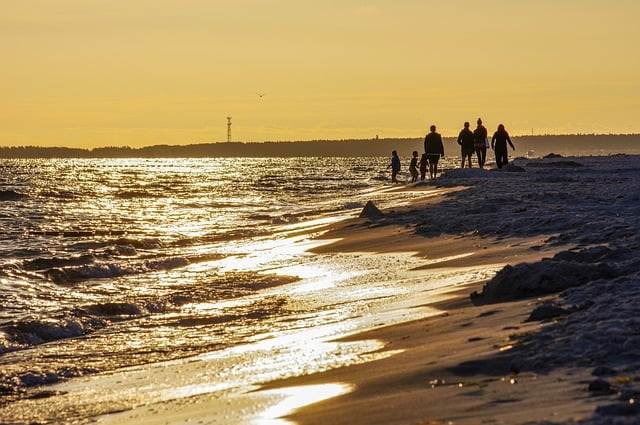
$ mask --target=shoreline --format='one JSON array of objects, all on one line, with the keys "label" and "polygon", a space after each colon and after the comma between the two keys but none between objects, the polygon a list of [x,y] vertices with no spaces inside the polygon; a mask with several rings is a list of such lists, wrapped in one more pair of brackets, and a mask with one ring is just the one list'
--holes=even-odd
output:
[{"label": "shoreline", "polygon": [[[542,300],[534,298],[497,304],[474,305],[469,296],[472,291],[479,291],[486,282],[480,282],[455,289],[446,298],[429,305],[442,312],[434,316],[378,328],[344,338],[350,340],[372,339],[382,341],[385,349],[399,353],[393,356],[370,362],[264,384],[259,390],[269,390],[333,384],[349,385],[354,389],[345,394],[302,407],[284,418],[300,425],[340,424],[473,423],[522,423],[527,421],[568,420],[587,417],[593,410],[592,401],[584,391],[576,390],[577,383],[588,378],[581,370],[562,370],[546,375],[531,373],[516,377],[509,369],[509,363],[501,364],[489,359],[518,342],[510,340],[514,334],[534,332],[545,325],[538,322],[525,322],[531,311]],[[560,246],[543,251],[531,250],[537,240],[489,241],[472,236],[453,236],[440,240],[423,239],[397,228],[369,228],[356,220],[324,235],[339,240],[314,250],[324,252],[347,250],[382,253],[400,250],[427,257],[427,253],[447,260],[424,266],[422,270],[445,267],[481,267],[498,262],[536,261],[560,251]],[[552,386],[554,394],[553,403],[549,402],[547,392]],[[448,255],[454,252],[476,251],[471,255]],[[532,412],[531,403],[537,406]]]},{"label": "shoreline", "polygon": [[[278,425],[336,424],[407,423],[435,417],[457,421],[465,418],[464,413],[450,418],[451,408],[444,403],[461,392],[464,399],[479,388],[487,388],[488,396],[483,400],[473,397],[465,402],[464,411],[473,413],[478,403],[496,401],[496,409],[483,408],[487,417],[494,417],[505,398],[515,387],[507,388],[495,368],[479,380],[452,370],[461,362],[482,358],[491,354],[511,333],[538,329],[539,323],[520,324],[532,304],[531,300],[516,302],[508,306],[473,306],[468,295],[470,291],[481,289],[483,281],[428,293],[416,293],[413,298],[415,306],[438,310],[433,316],[389,325],[379,324],[368,330],[326,341],[327,343],[372,344],[363,361],[287,378],[268,381],[213,398],[205,393],[153,403],[96,418],[97,424],[181,424],[187,421],[206,423]],[[310,250],[314,252],[335,253],[346,249],[372,256],[406,252],[420,257],[428,247],[434,263],[414,271],[426,277],[429,270],[483,268],[476,260],[489,267],[523,258],[541,257],[541,251],[528,252],[537,241],[517,241],[515,247],[499,241],[484,250],[477,237],[449,237],[435,242],[412,234],[409,228],[394,225],[369,228],[364,219],[350,219],[336,224],[319,238],[332,241]],[[197,360],[189,366],[153,368],[153,364],[139,369],[144,374],[164,376],[174,373],[192,374],[207,373],[213,365]],[[425,389],[437,395],[439,410],[415,408],[423,405]],[[105,381],[108,387],[117,386],[122,378],[117,375]],[[460,255],[480,249],[481,255]],[[532,374],[529,387],[540,379]],[[391,237],[396,243],[384,249]],[[503,325],[516,322],[517,326]]]},{"label": "shoreline", "polygon": [[[404,352],[391,359],[329,371],[322,374],[267,384],[265,388],[333,382],[350,383],[355,389],[350,393],[302,408],[287,417],[299,425],[334,424],[478,423],[611,424],[631,423],[640,412],[635,401],[640,394],[636,376],[640,371],[640,344],[635,341],[635,310],[626,306],[640,299],[638,261],[633,253],[639,246],[637,224],[639,173],[634,156],[618,155],[607,158],[559,158],[535,161],[514,161],[501,173],[487,173],[481,170],[454,170],[433,184],[447,188],[473,187],[444,193],[432,204],[428,200],[366,219],[359,233],[355,224],[327,234],[339,240],[321,249],[354,250],[366,248],[374,252],[392,252],[403,244],[392,231],[377,238],[372,236],[372,229],[393,225],[427,237],[431,250],[434,242],[446,238],[440,246],[449,246],[447,231],[459,235],[453,239],[480,237],[474,245],[483,255],[454,258],[450,264],[479,264],[499,257],[508,265],[486,284],[460,290],[455,299],[438,304],[448,312],[443,315],[366,332],[360,337],[382,339],[388,348],[400,347]],[[471,232],[468,223],[455,219],[437,220],[445,213],[451,214],[453,207],[469,211],[481,220]],[[415,240],[405,242],[403,249],[426,257],[431,251]],[[494,184],[506,184],[508,197],[488,191]],[[509,214],[501,227],[488,221],[498,213]],[[504,253],[495,248],[505,244],[512,245]],[[614,319],[609,316],[618,307],[621,312]],[[491,197],[504,205],[491,205]],[[528,171],[543,171],[529,176]]]},{"label": "shoreline", "polygon": [[[133,367],[98,377],[72,380],[57,386],[44,388],[42,394],[71,400],[76,393],[100,399],[106,391],[114,395],[109,414],[82,418],[103,424],[207,423],[279,425],[350,424],[503,423],[598,424],[603,410],[615,412],[609,424],[640,413],[635,401],[640,395],[640,338],[635,337],[638,324],[635,307],[640,300],[640,261],[635,254],[640,245],[638,216],[640,212],[640,174],[636,157],[618,156],[609,158],[576,158],[512,162],[503,172],[473,169],[451,170],[435,181],[391,188],[407,192],[410,201],[384,211],[304,231],[291,229],[292,243],[331,262],[341,253],[384,274],[396,267],[414,275],[393,274],[395,287],[401,282],[416,291],[406,299],[384,301],[394,304],[373,319],[361,311],[366,331],[318,332],[315,326],[297,330],[297,340],[288,341],[298,355],[270,364],[271,355],[286,346],[274,335],[226,352]],[[247,382],[225,382],[219,374],[240,366],[250,371]],[[117,394],[137,389],[155,388],[139,405],[130,400]],[[325,346],[312,359],[296,346],[311,342]],[[358,280],[357,291],[371,291],[373,280]],[[295,373],[280,375],[271,371],[295,364]],[[261,350],[263,357],[246,358],[244,350]],[[24,402],[45,409],[35,391],[33,399]],[[377,255],[386,261],[366,262]],[[427,283],[432,277],[440,280],[432,286]],[[347,357],[352,348],[358,359]],[[317,328],[327,324],[319,319]]]},{"label": "shoreline", "polygon": [[[640,395],[640,341],[634,336],[637,328],[635,304],[640,301],[640,263],[635,254],[640,246],[637,215],[640,211],[640,169],[636,166],[637,157],[620,155],[607,158],[559,158],[542,161],[513,161],[503,173],[488,173],[480,170],[454,170],[437,181],[438,187],[474,187],[445,195],[437,204],[421,203],[371,219],[372,227],[393,224],[426,236],[429,241],[446,240],[439,246],[448,246],[448,232],[474,239],[483,256],[454,258],[450,264],[476,264],[499,258],[507,265],[484,285],[459,291],[456,298],[437,305],[447,311],[442,315],[365,332],[361,337],[383,340],[388,348],[400,348],[402,353],[389,359],[270,384],[264,387],[334,382],[350,383],[355,389],[347,394],[302,408],[287,417],[298,425],[333,424],[474,424],[479,423],[576,424],[634,424],[640,411],[636,401]],[[355,227],[343,229],[343,239],[325,249],[358,249]],[[395,238],[391,234],[367,243],[373,251],[390,252]],[[481,221],[471,226],[455,217],[437,219],[459,207]],[[430,253],[413,240],[404,247],[425,256]],[[488,219],[504,213],[508,217],[500,226]],[[503,184],[505,194],[488,192],[494,184]],[[511,245],[503,252],[498,248],[505,243]],[[538,175],[527,172],[541,170]]]}]

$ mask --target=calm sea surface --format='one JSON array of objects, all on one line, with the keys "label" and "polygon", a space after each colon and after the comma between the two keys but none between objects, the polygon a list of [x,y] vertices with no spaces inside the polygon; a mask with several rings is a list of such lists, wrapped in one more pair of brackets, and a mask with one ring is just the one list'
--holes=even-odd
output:
[{"label": "calm sea surface", "polygon": [[[316,243],[309,238],[321,225],[356,215],[369,199],[382,207],[399,204],[421,195],[390,190],[387,158],[311,158],[233,159],[115,159],[1,160],[0,167],[0,393],[6,408],[0,408],[0,421],[52,420],[50,415],[75,418],[109,411],[104,407],[84,412],[46,413],[32,407],[20,410],[26,396],[35,388],[73,378],[111,372],[124,367],[185,358],[206,353],[215,353],[296,332],[315,330],[319,339],[384,323],[384,306],[423,285],[405,272],[411,268],[411,256],[379,258],[354,254],[312,255],[306,251]],[[263,379],[282,376],[265,367]],[[311,371],[309,365],[302,365],[290,375]],[[333,366],[317,360],[313,367],[322,369]],[[324,353],[328,363],[340,357]],[[458,275],[456,282],[470,278]],[[409,158],[403,159],[405,173]]]}]

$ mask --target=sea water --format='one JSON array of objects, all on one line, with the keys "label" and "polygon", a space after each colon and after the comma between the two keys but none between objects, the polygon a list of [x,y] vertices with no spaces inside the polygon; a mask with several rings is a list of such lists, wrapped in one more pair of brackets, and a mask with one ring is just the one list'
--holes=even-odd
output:
[{"label": "sea water", "polygon": [[[291,352],[276,361],[272,353],[291,349],[304,331],[305,339],[324,339],[404,319],[384,310],[391,300],[398,302],[425,283],[407,272],[420,261],[408,255],[377,257],[354,254],[310,254],[323,225],[357,215],[369,199],[382,208],[410,201],[421,194],[394,190],[387,168],[389,158],[236,158],[177,159],[63,159],[3,160],[0,164],[0,385],[0,421],[63,420],[109,412],[119,401],[125,406],[173,396],[149,392],[145,401],[109,400],[104,405],[84,413],[49,402],[25,404],[25,399],[33,398],[33,389],[82,377],[110,374],[123,368],[204,356],[228,372],[213,377],[218,390],[228,389],[231,381],[254,379],[267,380],[321,370],[363,358],[362,346],[352,353],[343,346],[340,353],[318,350]],[[242,353],[258,341],[274,364],[252,357],[253,366],[241,373]],[[441,287],[484,277],[457,275],[439,278]],[[182,388],[198,388],[198,383],[189,382]],[[56,406],[54,412],[33,406]]]}]

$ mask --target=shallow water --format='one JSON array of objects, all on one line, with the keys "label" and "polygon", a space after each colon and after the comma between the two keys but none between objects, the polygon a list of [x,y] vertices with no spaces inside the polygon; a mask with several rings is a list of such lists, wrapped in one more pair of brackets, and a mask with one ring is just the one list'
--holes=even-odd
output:
[{"label": "shallow water", "polygon": [[[420,264],[409,255],[377,257],[356,254],[312,255],[306,251],[317,242],[310,241],[321,225],[358,214],[368,199],[381,206],[403,203],[417,194],[389,191],[387,159],[295,158],[291,159],[192,159],[8,160],[0,165],[0,291],[0,395],[4,401],[0,416],[3,421],[77,420],[139,402],[148,403],[158,392],[115,393],[103,401],[98,396],[84,411],[62,396],[52,396],[39,386],[145,364],[176,361],[203,354],[224,360],[232,373],[214,378],[219,388],[304,373],[364,359],[376,346],[330,345],[325,340],[361,329],[407,319],[403,300],[414,291],[445,291],[458,284],[485,277],[456,275],[451,282],[444,274],[428,284],[406,271]],[[202,383],[184,382],[177,387],[196,388]],[[291,349],[300,340],[306,341],[302,349]],[[234,358],[233,349],[249,353]],[[416,317],[426,312],[415,308]]]}]

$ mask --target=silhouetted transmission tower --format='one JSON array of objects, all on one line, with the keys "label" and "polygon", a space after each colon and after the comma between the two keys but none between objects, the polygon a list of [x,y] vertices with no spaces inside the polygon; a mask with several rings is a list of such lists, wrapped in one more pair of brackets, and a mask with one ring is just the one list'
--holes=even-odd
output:
[{"label": "silhouetted transmission tower", "polygon": [[227,121],[227,142],[231,142],[231,129],[232,121],[231,123],[232,118],[233,117],[230,116],[226,117]]}]

